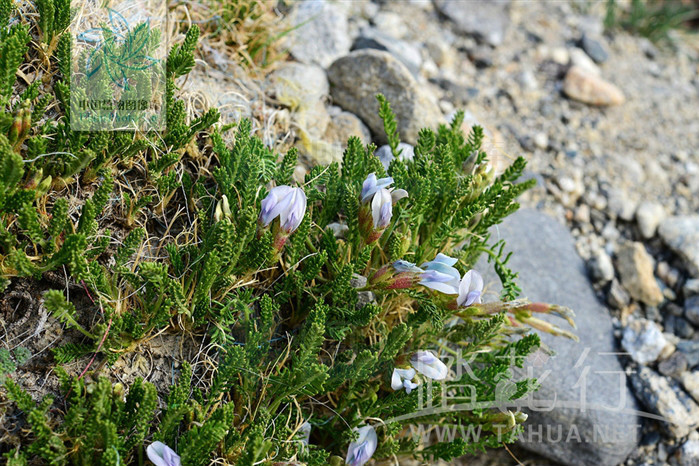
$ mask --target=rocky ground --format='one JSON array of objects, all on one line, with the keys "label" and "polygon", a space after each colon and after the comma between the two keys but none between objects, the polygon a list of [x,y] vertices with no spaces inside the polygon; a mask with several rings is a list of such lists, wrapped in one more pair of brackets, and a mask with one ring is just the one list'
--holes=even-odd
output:
[{"label": "rocky ground", "polygon": [[[339,158],[348,135],[383,144],[374,93],[382,92],[390,99],[400,121],[399,130],[404,142],[414,145],[419,127],[446,122],[457,108],[467,110],[467,123],[479,122],[487,128],[487,148],[497,170],[518,154],[529,159],[528,176],[537,178],[539,186],[523,197],[523,205],[549,214],[529,213],[513,221],[516,234],[501,232],[523,259],[517,262],[526,294],[535,299],[550,300],[576,308],[582,344],[612,361],[589,360],[591,365],[626,374],[623,381],[634,396],[627,408],[651,414],[614,419],[609,423],[639,423],[638,436],[612,445],[602,441],[562,442],[523,442],[523,446],[551,459],[545,460],[516,446],[513,454],[528,465],[557,461],[566,464],[699,464],[699,82],[699,42],[693,36],[675,34],[673,44],[659,45],[621,31],[603,31],[604,2],[472,2],[443,0],[400,2],[300,1],[284,12],[285,25],[300,26],[284,39],[292,57],[263,78],[252,78],[214,50],[204,50],[208,65],[196,69],[187,86],[192,105],[221,105],[224,119],[253,118],[269,143],[280,147],[295,144],[306,159],[326,163]],[[572,390],[579,351],[558,340],[548,342],[559,354],[548,390]],[[556,408],[549,414],[536,413],[536,423],[592,426],[602,421],[587,413]],[[502,451],[477,460],[485,464],[516,463],[511,455]],[[597,402],[610,401],[600,384],[591,384],[589,394]]]}]

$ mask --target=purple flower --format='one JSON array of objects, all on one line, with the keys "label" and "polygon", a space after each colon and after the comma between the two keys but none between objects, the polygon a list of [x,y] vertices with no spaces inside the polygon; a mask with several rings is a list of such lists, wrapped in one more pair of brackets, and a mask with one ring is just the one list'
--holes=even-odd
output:
[{"label": "purple flower", "polygon": [[433,261],[424,263],[421,267],[426,271],[422,274],[420,284],[427,287],[446,294],[458,294],[458,290],[460,275],[457,269],[452,266],[458,261],[439,252]]},{"label": "purple flower", "polygon": [[404,388],[408,394],[419,385],[411,381],[416,376],[416,371],[413,369],[401,369],[395,368],[392,373],[391,386],[392,390],[400,390]]},{"label": "purple flower", "polygon": [[484,284],[482,276],[476,270],[469,270],[464,276],[459,285],[457,302],[458,306],[462,306],[467,307],[475,303],[480,304]]},{"label": "purple flower", "polygon": [[360,198],[362,203],[367,203],[370,198],[380,189],[384,188],[388,188],[393,182],[393,178],[389,177],[378,179],[377,178],[375,173],[370,173],[367,177],[363,183],[361,194]]},{"label": "purple flower", "polygon": [[419,350],[411,358],[411,364],[418,372],[431,379],[436,380],[442,380],[446,378],[448,374],[448,367],[434,355],[431,351],[425,350]]},{"label": "purple flower", "polygon": [[306,210],[307,200],[303,189],[283,185],[271,189],[267,196],[262,202],[259,220],[262,226],[266,227],[277,217],[279,217],[281,230],[288,234],[296,230],[302,221]]},{"label": "purple flower", "polygon": [[180,457],[169,447],[162,442],[156,441],[147,447],[146,452],[149,459],[155,466],[180,466]]},{"label": "purple flower", "polygon": [[347,454],[346,463],[350,466],[362,466],[367,463],[377,448],[378,442],[376,432],[372,426],[367,425],[353,430],[359,434],[358,439],[350,443]]},{"label": "purple flower", "polygon": [[370,173],[364,181],[360,196],[360,200],[362,205],[359,214],[360,226],[364,238],[367,244],[374,242],[380,237],[381,233],[390,223],[392,216],[392,205],[401,199],[408,196],[407,190],[399,189],[395,190],[389,186],[393,183],[393,179],[389,177],[377,179],[375,173]]}]

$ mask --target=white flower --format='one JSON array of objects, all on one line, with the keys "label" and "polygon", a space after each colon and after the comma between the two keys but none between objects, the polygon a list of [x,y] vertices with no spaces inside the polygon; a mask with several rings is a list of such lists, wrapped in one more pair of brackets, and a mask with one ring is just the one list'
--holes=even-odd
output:
[{"label": "white flower", "polygon": [[408,197],[408,193],[403,189],[395,189],[389,186],[393,183],[393,179],[389,177],[377,179],[375,173],[371,173],[364,181],[360,197],[362,204],[367,204],[371,199],[371,210],[374,230],[383,230],[389,225],[392,215],[392,205],[402,198]]},{"label": "white flower", "polygon": [[422,264],[421,268],[425,269],[425,273],[422,274],[420,284],[427,287],[446,294],[458,294],[458,288],[460,276],[459,271],[453,267],[457,260],[439,252],[434,260]]},{"label": "white flower", "polygon": [[147,447],[146,452],[149,459],[155,466],[180,466],[180,457],[169,447],[162,442],[156,441]]},{"label": "white flower", "polygon": [[283,231],[288,234],[296,230],[302,221],[306,210],[307,203],[307,199],[303,189],[283,185],[271,189],[270,192],[262,202],[259,220],[264,227],[268,226],[276,217],[280,217],[280,226]]},{"label": "white flower", "polygon": [[482,276],[476,270],[469,270],[460,281],[457,302],[458,306],[462,306],[467,307],[475,303],[480,305],[484,284]]},{"label": "white flower", "polygon": [[412,380],[416,374],[415,369],[402,369],[394,368],[391,381],[391,386],[393,390],[400,390],[404,388],[408,394],[419,385],[415,384]]},{"label": "white flower", "polygon": [[350,443],[347,453],[346,462],[349,466],[362,466],[367,463],[375,451],[378,443],[376,432],[372,426],[367,425],[353,430],[359,434],[359,438],[355,441]]},{"label": "white flower", "polygon": [[418,372],[431,379],[436,380],[442,380],[446,378],[448,374],[448,367],[434,355],[431,351],[425,350],[419,350],[411,358],[411,364]]}]

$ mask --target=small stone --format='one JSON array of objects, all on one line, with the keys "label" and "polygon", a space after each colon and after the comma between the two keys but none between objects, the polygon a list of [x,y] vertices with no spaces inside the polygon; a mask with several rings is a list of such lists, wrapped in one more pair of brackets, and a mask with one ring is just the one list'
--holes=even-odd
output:
[{"label": "small stone", "polygon": [[590,58],[584,51],[578,48],[575,48],[570,51],[570,59],[571,65],[579,67],[587,71],[596,76],[600,76],[601,72],[600,68]]},{"label": "small stone", "polygon": [[640,364],[646,364],[654,362],[660,355],[668,342],[657,324],[646,319],[638,319],[633,321],[624,329],[621,344],[622,347],[628,352],[632,359]]},{"label": "small stone", "polygon": [[688,279],[685,283],[683,287],[683,294],[685,298],[696,295],[699,295],[699,279]]},{"label": "small stone", "polygon": [[678,216],[665,219],[660,225],[658,229],[658,233],[662,240],[682,258],[686,265],[690,274],[694,277],[699,277],[699,215],[692,215],[690,216]]},{"label": "small stone", "polygon": [[558,47],[551,50],[550,56],[553,61],[558,64],[564,66],[568,65],[570,58],[569,52],[564,47]]},{"label": "small stone", "polygon": [[389,53],[370,49],[354,51],[334,62],[328,70],[328,76],[331,83],[331,95],[335,103],[344,109],[358,116],[371,130],[378,141],[383,144],[387,143],[382,121],[378,114],[377,93],[383,92],[398,117],[398,132],[407,143],[414,144],[417,140],[419,130],[425,127],[436,127],[443,119],[438,105],[417,83],[406,67]]},{"label": "small stone", "polygon": [[636,210],[635,216],[642,236],[647,239],[652,238],[655,234],[659,225],[665,217],[665,211],[662,205],[651,201],[645,201],[640,203]]},{"label": "small stone", "polygon": [[675,457],[679,466],[699,466],[699,435],[697,432],[693,432],[677,451]]},{"label": "small stone", "polygon": [[630,301],[630,297],[627,292],[616,279],[613,279],[607,294],[607,303],[613,308],[621,310],[625,308],[629,305]]},{"label": "small stone", "polygon": [[376,27],[386,34],[398,39],[403,37],[410,31],[400,14],[392,12],[384,11],[380,11],[373,17],[372,21]]},{"label": "small stone", "polygon": [[350,284],[352,287],[356,289],[363,288],[367,285],[367,278],[361,275],[355,273],[350,280]]},{"label": "small stone", "polygon": [[535,146],[539,149],[544,150],[548,148],[549,141],[548,136],[546,133],[540,132],[534,136],[533,141]]},{"label": "small stone", "polygon": [[625,221],[629,221],[633,219],[636,208],[636,204],[633,200],[629,198],[626,191],[618,188],[610,188],[606,193],[608,200],[607,208],[612,215]]},{"label": "small stone", "polygon": [[290,53],[300,62],[310,64],[317,64],[326,69],[333,61],[349,52],[351,44],[348,28],[348,20],[344,9],[338,8],[333,4],[324,0],[312,0],[297,3],[290,17],[291,25],[290,32],[287,37]]},{"label": "small stone", "polygon": [[471,2],[466,9],[462,0],[434,0],[434,5],[439,12],[453,22],[460,33],[471,35],[492,46],[499,46],[503,41],[510,22],[509,13],[510,0],[482,0]]},{"label": "small stone", "polygon": [[444,68],[448,68],[454,65],[458,58],[456,56],[455,52],[449,45],[439,38],[431,36],[425,42],[429,55],[434,61],[436,65]]},{"label": "small stone", "polygon": [[370,291],[361,291],[357,293],[357,300],[356,309],[360,309],[366,305],[372,303],[376,303],[376,296],[374,292]]},{"label": "small stone", "polygon": [[668,358],[660,362],[658,366],[658,369],[660,373],[668,377],[672,377],[677,376],[681,374],[687,370],[688,363],[683,353],[679,352],[675,352]]},{"label": "small stone", "polygon": [[693,368],[699,364],[699,340],[681,340],[676,344],[677,351],[681,351],[685,356],[688,362],[689,367]]},{"label": "small stone", "polygon": [[671,434],[678,439],[687,435],[699,426],[699,406],[681,389],[677,383],[671,379],[666,379],[647,367],[641,366],[637,372],[631,374],[631,385],[637,397],[650,411],[663,417],[665,421],[661,424]]},{"label": "small stone", "polygon": [[606,283],[610,281],[614,278],[614,269],[611,258],[605,251],[600,249],[596,252],[589,265],[592,278],[595,282]]},{"label": "small stone", "polygon": [[348,225],[342,223],[335,222],[328,224],[326,228],[332,231],[334,236],[337,238],[344,238],[349,229]]},{"label": "small stone", "polygon": [[679,337],[685,339],[689,339],[694,335],[695,331],[691,324],[685,319],[681,317],[677,317],[674,324],[674,333]]},{"label": "small stone", "polygon": [[605,62],[608,58],[608,54],[607,52],[599,41],[592,38],[585,34],[582,38],[580,44],[583,50],[597,63],[601,63]]},{"label": "small stone", "polygon": [[663,310],[667,314],[675,316],[682,316],[683,312],[683,308],[674,303],[670,302],[665,305],[665,306]]},{"label": "small stone", "polygon": [[574,66],[569,69],[564,80],[563,91],[569,97],[575,100],[588,104],[598,106],[602,106],[621,105],[625,100],[624,96],[619,88],[584,69],[576,66]]},{"label": "small stone", "polygon": [[590,223],[590,207],[586,204],[580,204],[576,209],[574,215],[574,220],[582,225],[586,225]]},{"label": "small stone", "polygon": [[699,370],[689,372],[685,372],[681,375],[680,380],[683,386],[688,393],[699,403]]},{"label": "small stone", "polygon": [[539,87],[539,83],[534,73],[530,69],[526,69],[517,75],[517,81],[524,90],[529,91],[536,91]]},{"label": "small stone", "polygon": [[633,298],[650,306],[657,306],[663,301],[664,297],[653,274],[653,259],[646,251],[642,243],[635,242],[623,245],[617,252],[617,269],[622,284]]},{"label": "small stone", "polygon": [[699,296],[693,296],[685,300],[684,310],[684,314],[687,320],[693,324],[699,327]]},{"label": "small stone", "polygon": [[679,272],[677,269],[673,268],[665,261],[662,261],[658,263],[656,271],[657,276],[666,284],[670,287],[675,287],[679,279]]},{"label": "small stone", "polygon": [[[389,167],[391,162],[394,158],[393,154],[389,145],[385,145],[378,148],[374,154],[377,158],[378,157],[385,169]],[[412,145],[405,143],[399,143],[397,149],[399,152],[399,159],[403,161],[412,161],[414,157],[414,148]]]},{"label": "small stone", "polygon": [[470,50],[468,54],[470,59],[476,67],[476,68],[481,69],[491,67],[493,64],[493,51],[492,47],[485,45],[479,45]]},{"label": "small stone", "polygon": [[367,144],[371,142],[371,135],[369,130],[357,116],[349,112],[343,111],[340,107],[331,106],[328,110],[330,121],[326,130],[324,139],[332,143],[336,143],[340,145],[344,148],[349,137],[354,136],[359,137],[363,144]]}]

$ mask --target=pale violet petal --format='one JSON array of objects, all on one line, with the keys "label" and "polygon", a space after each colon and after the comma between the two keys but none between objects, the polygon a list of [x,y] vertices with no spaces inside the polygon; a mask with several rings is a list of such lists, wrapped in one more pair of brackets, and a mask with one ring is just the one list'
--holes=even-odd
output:
[{"label": "pale violet petal", "polygon": [[375,173],[370,173],[367,177],[363,183],[361,194],[361,201],[364,203],[375,193],[376,189],[377,181]]},{"label": "pale violet petal", "polygon": [[346,463],[351,466],[363,466],[371,457],[375,451],[378,443],[377,435],[373,427],[369,426],[363,426],[363,427],[353,429],[359,434],[359,438],[355,441],[350,443],[347,454]]},{"label": "pale violet petal", "polygon": [[392,202],[394,204],[400,200],[409,196],[407,191],[403,189],[398,189],[391,192]]},{"label": "pale violet petal", "polygon": [[403,383],[400,375],[398,371],[398,369],[394,369],[392,374],[391,381],[391,387],[395,392],[395,390],[399,390],[403,387]]},{"label": "pale violet petal", "polygon": [[473,273],[471,285],[469,289],[472,291],[477,291],[482,292],[484,286],[484,282],[482,277],[478,271],[472,270],[473,271],[469,271],[469,273]]}]

